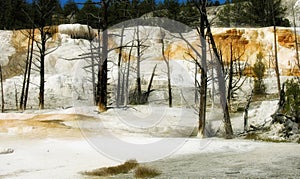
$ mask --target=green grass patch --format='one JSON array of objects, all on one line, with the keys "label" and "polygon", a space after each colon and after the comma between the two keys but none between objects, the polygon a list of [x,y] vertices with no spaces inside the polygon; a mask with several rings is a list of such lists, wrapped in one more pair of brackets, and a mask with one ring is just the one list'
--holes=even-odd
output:
[{"label": "green grass patch", "polygon": [[91,171],[87,171],[82,173],[83,175],[94,176],[109,176],[121,174],[125,174],[136,168],[139,165],[137,161],[135,160],[128,160],[123,164],[115,166],[110,167],[106,167],[97,169]]},{"label": "green grass patch", "polygon": [[260,134],[254,133],[248,133],[245,137],[244,139],[251,140],[257,140],[265,142],[281,143],[288,142],[287,140],[279,140],[268,138],[264,138],[259,135]]},{"label": "green grass patch", "polygon": [[149,167],[145,166],[140,166],[136,168],[134,176],[137,178],[153,178],[158,176],[162,174],[161,173],[159,170]]}]

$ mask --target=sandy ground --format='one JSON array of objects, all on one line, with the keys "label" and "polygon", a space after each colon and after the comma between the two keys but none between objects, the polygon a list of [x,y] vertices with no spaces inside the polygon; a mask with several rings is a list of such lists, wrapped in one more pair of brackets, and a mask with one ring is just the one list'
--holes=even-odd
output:
[{"label": "sandy ground", "polygon": [[159,168],[162,172],[162,175],[158,178],[232,178],[300,178],[300,144],[278,144],[270,143],[268,144],[264,143],[250,152],[229,152],[198,154],[190,155],[159,161],[152,164],[155,168]]},{"label": "sandy ground", "polygon": [[[99,122],[92,117],[72,114],[42,114],[38,115],[33,115],[11,116],[7,115],[5,119],[0,119],[0,179],[5,178],[34,178],[89,178],[80,174],[80,172],[95,169],[101,167],[117,165],[123,162],[114,160],[99,151],[86,137],[87,132],[83,133],[75,124],[80,119],[85,119],[84,123],[88,126],[92,126]],[[184,143],[180,148],[165,158],[144,164],[159,169],[163,174],[157,178],[274,178],[300,178],[300,145],[291,143],[269,143],[237,139],[227,140],[216,138],[199,139],[197,138],[184,138]],[[140,144],[155,140],[161,140],[165,137],[153,137],[146,135],[137,134],[130,132],[126,133],[120,125],[118,126],[112,122],[111,125],[119,128],[114,131],[119,131],[118,137],[130,142],[134,141]],[[98,135],[108,142],[112,140],[109,136],[105,137],[99,131],[95,134],[90,131],[91,135]],[[133,174],[115,176],[112,178],[133,178]],[[132,150],[131,156],[135,156],[135,152],[140,152]],[[111,118],[111,115],[107,115],[106,118]],[[161,149],[157,147],[157,153]],[[17,120],[14,118],[22,118]]]}]

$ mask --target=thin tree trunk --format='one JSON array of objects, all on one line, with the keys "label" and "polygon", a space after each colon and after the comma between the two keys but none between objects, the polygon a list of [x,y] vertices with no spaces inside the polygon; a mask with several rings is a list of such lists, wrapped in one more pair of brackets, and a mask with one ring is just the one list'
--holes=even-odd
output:
[{"label": "thin tree trunk", "polygon": [[244,132],[247,132],[248,130],[248,112],[250,105],[250,104],[252,100],[253,94],[254,94],[253,91],[253,89],[251,93],[251,94],[248,100],[247,99],[247,103],[244,110]]},{"label": "thin tree trunk", "polygon": [[0,65],[0,76],[1,90],[1,99],[2,103],[1,108],[1,112],[4,113],[5,109],[5,104],[4,95],[3,80],[2,65]]},{"label": "thin tree trunk", "polygon": [[227,96],[228,106],[231,107],[232,88],[234,87],[232,87],[233,79],[233,50],[232,43],[230,43],[230,59],[229,74],[228,88],[227,93],[228,91]]},{"label": "thin tree trunk", "polygon": [[96,92],[95,79],[96,81],[95,76],[95,65],[93,53],[93,48],[91,40],[90,42],[91,58],[91,69],[92,81],[92,85],[93,101],[94,105],[96,105]]},{"label": "thin tree trunk", "polygon": [[[93,49],[92,38],[93,37],[89,36],[90,42],[89,40],[91,55],[91,67],[92,81],[92,85],[93,101],[94,105],[96,105],[96,91],[95,80],[96,82],[95,75],[95,64],[94,60],[95,60],[93,52]],[[89,30],[89,35],[91,35],[91,31],[89,25],[90,24],[87,24],[88,32]],[[98,37],[100,37],[100,34],[98,30]],[[100,53],[99,51],[98,53]],[[99,40],[100,42],[100,39]],[[100,44],[99,45],[100,47]]]},{"label": "thin tree trunk", "polygon": [[39,109],[44,109],[44,100],[45,82],[45,62],[46,44],[46,34],[44,30],[44,28],[40,28],[41,36],[41,43],[40,64],[40,83],[39,100]]},{"label": "thin tree trunk", "polygon": [[280,75],[278,61],[277,43],[277,34],[276,25],[274,25],[274,45],[275,61],[275,69],[277,81],[278,95],[279,98],[280,96],[281,86],[280,79]]},{"label": "thin tree trunk", "polygon": [[121,36],[120,45],[118,59],[118,75],[117,90],[116,103],[116,107],[118,108],[121,102],[121,95],[120,97],[121,89],[121,76],[122,72],[121,69],[122,53],[123,47],[122,49],[123,44],[124,28],[124,24],[122,27]]},{"label": "thin tree trunk", "polygon": [[206,59],[207,61],[206,54],[206,42],[203,38],[202,43],[202,56],[201,63],[202,61],[201,74],[201,80],[200,91],[200,95],[199,114],[199,122],[198,135],[201,137],[205,137],[205,132],[206,116],[206,112],[207,94],[207,70]]},{"label": "thin tree trunk", "polygon": [[276,23],[274,11],[274,6],[272,2],[272,17],[273,21],[274,37],[274,45],[275,61],[275,71],[277,80],[278,96],[279,97],[280,97],[281,87],[280,79],[280,75],[278,61],[277,43],[277,34]]},{"label": "thin tree trunk", "polygon": [[198,65],[196,62],[195,65],[194,80],[195,91],[194,100],[195,104],[199,103],[198,102],[198,82],[197,78],[198,70]]},{"label": "thin tree trunk", "polygon": [[147,91],[148,94],[150,94],[151,89],[153,80],[155,75],[156,67],[157,69],[157,64],[156,64],[153,69],[151,77],[149,83]]},{"label": "thin tree trunk", "polygon": [[[172,98],[173,100],[172,95],[172,90],[171,81],[171,77],[170,70],[168,70],[167,74],[168,72],[168,87],[169,101],[169,106],[171,109],[173,105],[172,100],[173,102]],[[170,68],[169,65],[169,60],[168,63],[167,67],[168,66],[167,68],[169,69]]]},{"label": "thin tree trunk", "polygon": [[20,109],[19,108],[19,106],[18,103],[19,105],[18,100],[18,92],[16,84],[14,82],[15,94],[15,100],[16,110]]},{"label": "thin tree trunk", "polygon": [[[210,108],[214,109],[215,99],[215,77],[214,70],[214,66],[212,66],[211,69],[211,76],[212,86],[211,93],[212,107]],[[210,55],[211,61],[212,59],[211,63],[215,63],[213,61],[214,56],[212,55],[212,51],[209,45],[208,49],[209,48]]]},{"label": "thin tree trunk", "polygon": [[100,67],[98,73],[97,95],[97,99],[98,108],[99,112],[103,112],[107,110],[107,72],[108,44],[108,34],[107,30],[108,16],[108,2],[102,1],[103,7],[103,24],[102,43],[102,51],[100,63]]},{"label": "thin tree trunk", "polygon": [[216,65],[216,69],[217,73],[219,87],[220,93],[220,102],[222,106],[223,112],[223,119],[225,130],[226,136],[224,137],[228,138],[232,138],[233,136],[233,132],[230,117],[228,105],[226,98],[226,87],[224,73],[223,64],[222,62],[212,34],[207,16],[205,16],[205,20],[207,23],[207,33],[209,37],[211,45],[217,61],[218,65]]},{"label": "thin tree trunk", "polygon": [[150,94],[152,86],[153,78],[154,80],[155,72],[157,67],[157,63],[154,67],[154,69],[153,69],[151,77],[149,82],[147,92],[146,99],[148,102],[148,98]]},{"label": "thin tree trunk", "polygon": [[24,97],[25,93],[26,83],[27,79],[26,81],[27,76],[29,63],[30,53],[31,37],[31,30],[30,28],[29,33],[27,48],[27,56],[25,66],[24,76],[23,81],[21,93],[20,100],[20,107],[19,105],[20,110],[24,110]]},{"label": "thin tree trunk", "polygon": [[207,49],[206,40],[205,29],[208,25],[205,19],[206,17],[206,3],[203,3],[201,7],[200,13],[201,13],[200,25],[200,29],[198,33],[199,33],[201,37],[200,40],[202,53],[201,64],[201,79],[200,92],[199,117],[198,136],[203,138],[206,134],[205,135],[206,121],[206,113],[207,93],[207,55],[206,53]]},{"label": "thin tree trunk", "polygon": [[120,96],[121,94],[121,99],[120,99],[122,104],[123,104],[124,107],[125,93],[125,87],[126,73],[126,69],[127,71],[126,66],[126,64],[124,64],[125,67],[123,68],[122,77],[121,92]]},{"label": "thin tree trunk", "polygon": [[296,22],[295,12],[294,5],[292,10],[293,12],[293,19],[294,29],[295,45],[296,57],[298,69],[300,70],[300,59],[299,54],[298,50],[299,52],[298,41],[297,35]]},{"label": "thin tree trunk", "polygon": [[129,102],[129,94],[130,90],[129,83],[130,67],[131,63],[131,56],[134,43],[134,39],[132,42],[132,44],[130,48],[128,60],[127,65],[126,83],[125,84],[125,93],[124,106],[127,106]]},{"label": "thin tree trunk", "polygon": [[137,77],[136,81],[137,85],[137,101],[139,105],[141,102],[142,91],[141,90],[141,84],[140,69],[141,52],[141,47],[139,35],[139,26],[137,26],[137,75],[136,73]]},{"label": "thin tree trunk", "polygon": [[171,79],[170,69],[169,56],[168,59],[166,58],[164,53],[165,49],[164,44],[164,40],[163,38],[165,37],[162,37],[161,41],[162,43],[162,55],[167,67],[167,71],[168,83],[168,92],[169,100],[168,98],[169,103],[169,107],[172,108],[172,94]]},{"label": "thin tree trunk", "polygon": [[31,43],[30,55],[29,60],[27,78],[25,93],[24,100],[24,110],[26,110],[28,97],[29,89],[30,82],[31,70],[33,55],[34,42],[35,34],[35,29],[33,28],[32,38]]}]

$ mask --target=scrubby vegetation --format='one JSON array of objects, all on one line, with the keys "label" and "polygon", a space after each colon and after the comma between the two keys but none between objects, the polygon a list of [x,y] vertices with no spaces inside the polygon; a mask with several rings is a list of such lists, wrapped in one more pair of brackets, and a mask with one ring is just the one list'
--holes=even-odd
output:
[{"label": "scrubby vegetation", "polygon": [[110,167],[106,167],[97,169],[90,171],[83,172],[82,174],[90,176],[111,176],[121,174],[125,174],[136,168],[139,165],[137,161],[135,160],[128,160],[123,164],[115,166]]},{"label": "scrubby vegetation", "polygon": [[265,65],[262,61],[263,57],[262,53],[260,52],[261,53],[257,54],[257,60],[255,64],[254,63],[253,72],[255,77],[254,82],[254,94],[264,94],[266,89],[266,88],[263,81],[265,70],[266,70]]},{"label": "scrubby vegetation", "polygon": [[137,178],[153,178],[160,175],[161,173],[160,171],[154,168],[146,166],[140,166],[140,164],[135,160],[128,160],[123,164],[115,166],[96,169],[95,170],[82,172],[83,175],[92,176],[102,177],[119,175],[120,174],[127,174],[133,171],[134,169],[134,177]]},{"label": "scrubby vegetation", "polygon": [[299,80],[297,79],[291,79],[293,80],[289,80],[286,82],[285,101],[283,108],[283,112],[284,114],[292,117],[295,122],[299,124],[300,122],[300,87]]},{"label": "scrubby vegetation", "polygon": [[158,176],[162,173],[156,169],[149,167],[143,166],[139,166],[135,171],[135,175],[133,175],[137,178],[153,178]]},{"label": "scrubby vegetation", "polygon": [[280,143],[287,142],[287,140],[284,140],[274,139],[266,137],[262,137],[260,134],[256,133],[252,132],[254,133],[248,133],[245,137],[245,139],[252,140],[256,140],[260,141],[269,142]]}]

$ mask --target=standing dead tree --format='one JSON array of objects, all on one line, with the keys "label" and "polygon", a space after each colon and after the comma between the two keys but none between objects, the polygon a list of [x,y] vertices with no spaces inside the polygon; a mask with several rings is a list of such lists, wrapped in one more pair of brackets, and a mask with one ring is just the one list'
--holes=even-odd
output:
[{"label": "standing dead tree", "polygon": [[143,33],[142,34],[141,28],[144,28],[140,26],[142,22],[139,20],[138,19],[135,23],[134,29],[135,33],[134,32],[135,37],[134,38],[135,43],[134,47],[136,48],[136,65],[135,69],[136,75],[136,83],[135,88],[133,94],[130,94],[130,100],[129,98],[130,103],[135,104],[145,104],[148,100],[149,92],[150,94],[151,90],[149,91],[144,92],[142,91],[141,66],[141,62],[143,61],[142,57],[144,53],[148,46],[145,45],[145,44],[148,39],[149,34]]},{"label": "standing dead tree", "polygon": [[251,103],[254,92],[253,93],[253,89],[247,101],[246,105],[244,109],[244,132],[247,132],[248,130],[248,124],[249,126],[248,121],[248,111],[250,107],[250,103]]},{"label": "standing dead tree", "polygon": [[[207,2],[205,1],[194,1],[195,4],[197,8],[200,13],[200,20],[199,25],[197,29],[197,32],[200,38],[200,42],[198,46],[199,47],[201,48],[201,52],[199,52],[200,50],[195,47],[187,40],[181,35],[181,38],[185,41],[187,45],[192,51],[192,53],[188,53],[188,55],[192,58],[194,63],[195,63],[195,85],[199,91],[200,97],[199,103],[198,120],[199,121],[198,126],[198,136],[202,138],[205,137],[206,112],[207,94],[207,86],[208,82],[207,71],[207,57],[206,53],[207,53],[206,37],[205,30],[207,26],[205,19],[206,13],[206,8]],[[199,82],[197,78],[198,69],[200,69],[201,76],[200,83]],[[197,101],[196,98],[195,101]]]},{"label": "standing dead tree", "polygon": [[121,102],[125,100],[120,97],[125,95],[121,94],[123,90],[121,90],[121,88],[123,89],[124,87],[124,85],[121,85],[121,80],[124,81],[124,78],[123,80],[121,79],[122,73],[121,65],[123,58],[122,59],[123,45],[123,41],[125,28],[124,25],[123,25],[121,29],[120,45],[118,57],[118,63],[117,61],[118,69],[117,89],[116,102],[116,107],[119,107]]},{"label": "standing dead tree", "polygon": [[34,46],[35,30],[34,28],[29,30],[27,36],[28,36],[27,55],[26,61],[25,64],[25,68],[24,73],[23,82],[20,99],[20,104],[19,106],[21,110],[26,110],[28,97],[29,89],[30,82],[31,70],[33,56]]},{"label": "standing dead tree", "polygon": [[34,1],[33,3],[34,15],[35,13],[34,20],[31,16],[30,17],[28,12],[24,12],[28,18],[28,19],[34,28],[32,29],[37,29],[39,33],[39,39],[35,40],[37,48],[38,48],[38,54],[39,58],[37,59],[39,63],[39,65],[35,65],[38,67],[40,75],[39,92],[39,109],[44,109],[45,105],[45,57],[49,54],[56,50],[56,49],[49,51],[48,52],[47,46],[47,42],[52,38],[52,34],[54,33],[53,27],[50,26],[53,13],[54,13],[56,7],[51,6],[51,1]]},{"label": "standing dead tree", "polygon": [[1,92],[1,111],[3,114],[5,107],[4,92],[3,83],[2,66],[0,63],[0,78]]},{"label": "standing dead tree", "polygon": [[165,36],[165,32],[160,28],[161,40],[160,38],[162,45],[162,54],[164,62],[166,63],[167,69],[168,86],[168,92],[169,100],[168,98],[169,104],[170,109],[172,106],[172,94],[171,77],[170,64],[169,51],[166,58],[165,51],[165,39],[164,41]]},{"label": "standing dead tree", "polygon": [[101,37],[102,41],[101,50],[101,56],[100,61],[97,78],[98,80],[96,88],[96,101],[98,108],[98,112],[103,112],[107,110],[108,92],[107,93],[108,77],[108,70],[107,66],[108,62],[108,30],[107,32],[108,26],[108,9],[110,5],[111,1],[112,0],[103,0],[97,3],[101,5],[102,13],[102,24],[101,22],[102,29],[102,33]]},{"label": "standing dead tree", "polygon": [[207,92],[208,78],[207,73],[208,69],[207,64],[207,43],[206,38],[209,41],[213,51],[213,57],[216,61],[215,65],[215,69],[217,73],[217,79],[219,87],[220,101],[224,114],[223,119],[225,130],[225,138],[233,138],[233,132],[231,124],[229,112],[228,105],[226,98],[226,90],[225,77],[223,63],[221,59],[213,37],[210,27],[210,23],[208,20],[206,8],[207,4],[207,0],[197,0],[199,1],[194,0],[193,2],[198,10],[200,14],[200,19],[199,26],[197,29],[198,34],[200,38],[200,45],[196,46],[202,50],[200,50],[193,46],[188,40],[184,38],[182,34],[180,34],[181,38],[187,45],[191,49],[193,54],[188,53],[192,59],[193,59],[197,66],[200,70],[201,74],[201,79],[200,83],[198,82],[200,97],[200,101],[198,117],[199,119],[198,132],[198,136],[203,137],[205,136],[206,113],[207,103],[206,105],[207,96]]},{"label": "standing dead tree", "polygon": [[274,39],[274,45],[275,61],[275,71],[277,80],[278,96],[279,97],[280,97],[281,87],[280,76],[278,60],[278,56],[277,41],[277,32],[276,21],[274,5],[270,0],[270,4],[267,5],[271,6],[271,11],[273,12],[271,12],[273,24],[273,28],[274,32],[273,31]]},{"label": "standing dead tree", "polygon": [[292,6],[293,20],[294,32],[295,44],[296,60],[297,65],[299,70],[300,70],[300,65],[299,48],[298,44],[299,45],[298,41],[297,30],[296,25],[297,27],[296,20],[296,15],[295,8],[296,7]]},{"label": "standing dead tree", "polygon": [[138,104],[141,104],[142,102],[142,98],[141,81],[140,66],[142,53],[141,50],[141,45],[140,34],[139,25],[137,25],[137,29],[136,34],[137,38],[136,43],[137,41],[137,59],[136,76],[136,86],[137,94],[136,96],[137,100],[136,100]]},{"label": "standing dead tree", "polygon": [[[223,119],[225,130],[225,137],[228,138],[232,138],[233,136],[233,132],[230,117],[228,103],[226,99],[226,91],[225,78],[223,64],[218,51],[216,44],[211,31],[210,23],[209,23],[206,11],[205,12],[201,11],[201,12],[203,15],[203,19],[205,22],[207,26],[207,32],[208,38],[212,47],[215,57],[215,58],[217,61],[218,65],[216,65],[217,76],[220,93],[220,102],[222,106],[223,114]],[[203,1],[207,2],[205,0]]]},{"label": "standing dead tree", "polygon": [[126,70],[126,75],[124,79],[126,79],[125,81],[124,88],[125,92],[124,90],[124,106],[126,107],[128,105],[129,101],[130,86],[129,85],[130,70],[131,64],[131,56],[134,44],[135,39],[133,39],[129,52],[127,63]]},{"label": "standing dead tree", "polygon": [[[229,52],[229,57],[227,53],[227,58],[222,58],[224,66],[224,70],[226,75],[227,85],[228,83],[227,90],[227,99],[229,107],[231,107],[231,102],[234,97],[235,92],[240,89],[246,80],[247,79],[244,75],[244,68],[245,70],[247,64],[247,60],[243,62],[242,61],[242,57],[244,56],[245,52],[245,44],[249,43],[244,39],[240,37],[242,36],[235,31],[228,38],[230,39],[224,39],[226,45],[224,47],[223,45],[223,50],[219,53],[225,52]],[[229,40],[228,44],[226,41]]]}]

